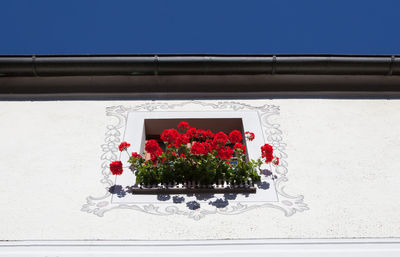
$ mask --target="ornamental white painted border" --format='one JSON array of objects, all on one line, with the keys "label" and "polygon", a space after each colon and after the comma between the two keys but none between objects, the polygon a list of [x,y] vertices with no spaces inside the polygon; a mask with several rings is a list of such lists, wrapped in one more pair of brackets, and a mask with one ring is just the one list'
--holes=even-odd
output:
[{"label": "ornamental white painted border", "polygon": [[[290,216],[299,211],[308,210],[307,204],[303,203],[303,195],[291,196],[284,191],[284,183],[288,181],[287,176],[288,169],[286,160],[287,156],[285,150],[286,144],[282,142],[282,131],[279,129],[280,125],[273,122],[271,118],[276,115],[279,115],[279,107],[274,105],[269,105],[255,106],[238,102],[219,102],[215,103],[198,101],[185,101],[180,103],[156,102],[151,102],[138,105],[132,107],[116,106],[106,108],[106,114],[116,118],[116,122],[112,125],[108,125],[104,144],[101,146],[103,151],[101,169],[103,177],[100,181],[105,186],[105,194],[99,197],[87,196],[87,203],[82,206],[81,210],[85,212],[92,213],[101,217],[108,211],[116,209],[129,209],[162,216],[175,214],[184,215],[197,220],[202,218],[209,214],[216,214],[233,215],[242,213],[256,208],[269,207],[282,210],[286,216]],[[262,127],[266,136],[267,143],[271,144],[274,148],[274,154],[280,158],[280,163],[273,172],[279,177],[275,181],[276,191],[278,195],[278,201],[266,203],[241,203],[231,204],[223,208],[216,208],[212,211],[201,208],[194,210],[183,209],[180,205],[150,204],[113,203],[108,188],[115,183],[110,177],[109,163],[118,159],[118,146],[122,139],[122,135],[121,131],[125,126],[127,118],[129,112],[148,111],[146,112],[161,111],[172,111],[187,105],[198,105],[202,110],[206,109],[224,111],[257,111],[259,115]]]}]

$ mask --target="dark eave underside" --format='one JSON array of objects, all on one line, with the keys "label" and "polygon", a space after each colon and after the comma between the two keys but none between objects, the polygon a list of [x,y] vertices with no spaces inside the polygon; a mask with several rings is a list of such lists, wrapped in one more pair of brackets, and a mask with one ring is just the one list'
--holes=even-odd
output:
[{"label": "dark eave underside", "polygon": [[33,98],[37,97],[61,99],[72,97],[80,98],[84,97],[117,98],[162,98],[179,97],[183,98],[238,97],[252,97],[317,95],[343,96],[358,95],[388,97],[398,97],[400,90],[400,56],[393,56],[299,55],[79,55],[73,56],[0,56],[0,99]]}]

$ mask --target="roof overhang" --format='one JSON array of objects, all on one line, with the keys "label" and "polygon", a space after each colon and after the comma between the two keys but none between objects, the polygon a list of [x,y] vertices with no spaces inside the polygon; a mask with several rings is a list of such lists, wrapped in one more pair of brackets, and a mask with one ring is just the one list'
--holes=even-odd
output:
[{"label": "roof overhang", "polygon": [[309,96],[336,97],[398,97],[400,93],[400,58],[395,56],[360,56],[304,55],[298,56],[278,55],[114,55],[96,55],[92,56],[0,56],[0,99],[36,99],[57,98],[64,99],[87,98],[191,98],[195,98],[248,97],[305,97]]}]

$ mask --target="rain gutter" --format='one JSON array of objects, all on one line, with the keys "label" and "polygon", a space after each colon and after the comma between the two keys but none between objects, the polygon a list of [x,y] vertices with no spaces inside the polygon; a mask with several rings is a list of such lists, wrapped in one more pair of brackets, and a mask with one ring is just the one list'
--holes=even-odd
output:
[{"label": "rain gutter", "polygon": [[0,97],[62,96],[84,97],[88,96],[142,98],[160,96],[203,97],[246,96],[253,97],[319,94],[348,95],[354,94],[395,96],[400,94],[400,56],[394,55],[28,55],[0,55]]}]

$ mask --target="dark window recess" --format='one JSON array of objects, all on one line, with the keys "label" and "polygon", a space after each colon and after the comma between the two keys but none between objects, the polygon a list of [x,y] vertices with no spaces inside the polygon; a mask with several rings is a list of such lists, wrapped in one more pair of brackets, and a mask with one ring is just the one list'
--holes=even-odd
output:
[{"label": "dark window recess", "polygon": [[[204,118],[200,119],[145,119],[145,129],[146,141],[152,139],[156,140],[165,152],[165,146],[163,142],[160,138],[160,134],[166,129],[177,128],[178,124],[182,121],[188,122],[192,127],[196,127],[197,129],[210,130],[215,133],[221,131],[228,135],[232,130],[239,130],[244,135],[243,123],[241,118]],[[246,143],[243,137],[243,144]],[[235,162],[234,158],[232,162]],[[233,145],[230,146],[233,147]]]}]

